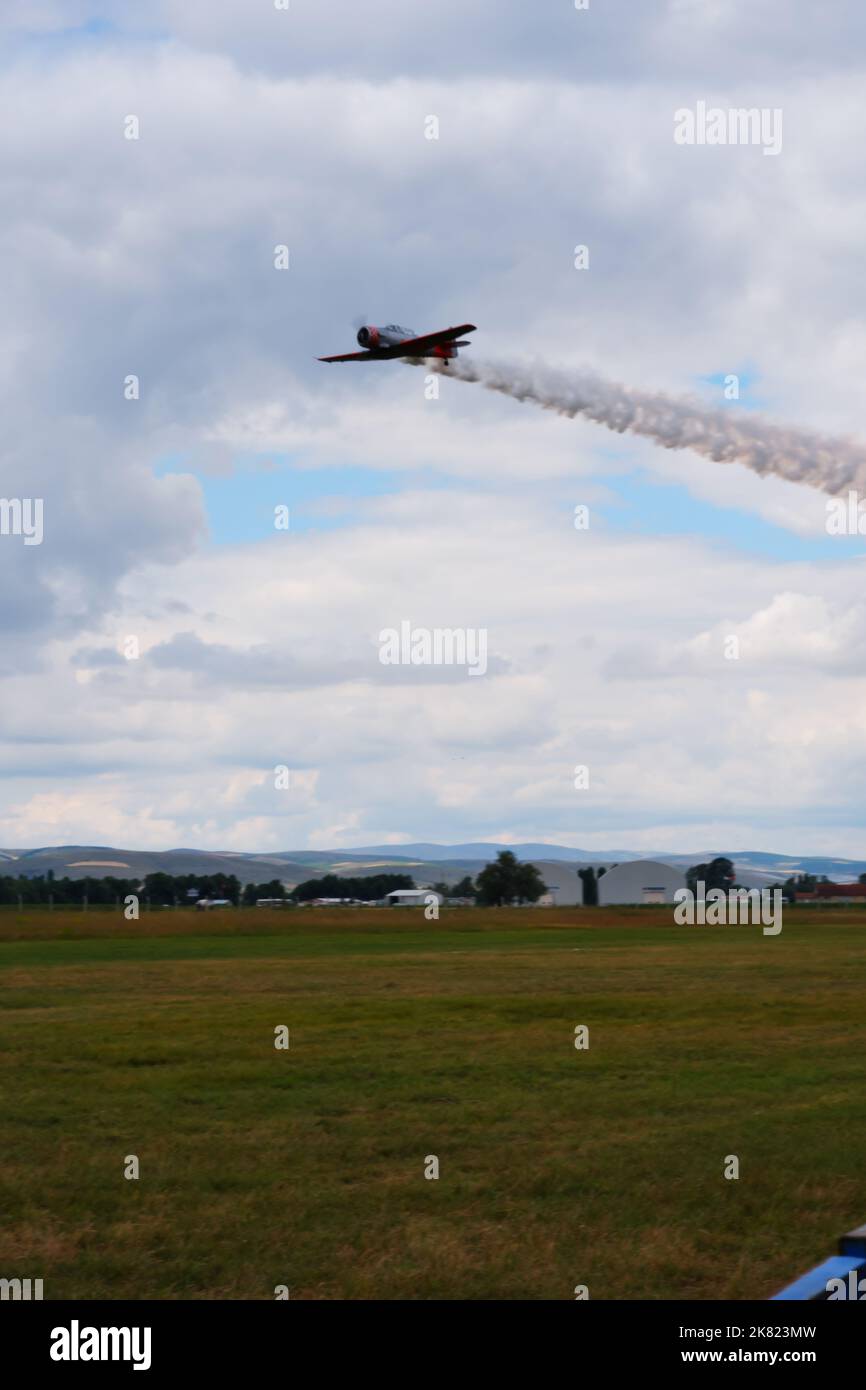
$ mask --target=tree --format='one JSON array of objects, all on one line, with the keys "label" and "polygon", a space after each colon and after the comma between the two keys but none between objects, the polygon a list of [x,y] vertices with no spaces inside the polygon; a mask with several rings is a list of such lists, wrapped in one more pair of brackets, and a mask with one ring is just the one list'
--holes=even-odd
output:
[{"label": "tree", "polygon": [[251,883],[245,885],[242,896],[242,902],[244,906],[254,906],[258,898],[286,900],[286,891],[282,882],[276,879],[265,883],[256,885]]},{"label": "tree", "polygon": [[297,885],[292,891],[291,897],[297,902],[310,901],[319,898],[353,898],[365,901],[376,901],[386,896],[388,892],[401,888],[415,888],[415,883],[411,875],[390,873],[361,876],[355,878],[338,876],[330,872],[321,878],[307,880]]},{"label": "tree", "polygon": [[[814,893],[818,881],[813,874],[804,873],[799,875],[792,875],[783,882],[782,891],[787,901],[794,902],[798,893]],[[864,881],[864,876],[861,876],[861,881]]]},{"label": "tree", "polygon": [[708,863],[703,863],[690,867],[686,872],[686,884],[693,894],[697,897],[699,883],[704,883],[704,894],[713,889],[720,889],[727,894],[735,885],[735,870],[732,861],[728,858],[719,855]]},{"label": "tree", "polygon": [[483,906],[500,906],[526,902],[536,902],[545,891],[545,885],[538,870],[531,863],[520,863],[512,851],[503,851],[498,854],[495,862],[487,864],[477,877],[476,883],[478,903]]},{"label": "tree", "polygon": [[[599,901],[597,876],[594,868],[590,866],[583,869],[578,870],[578,876],[581,880],[583,885],[583,906],[597,906]],[[600,873],[604,872],[603,868]]]},{"label": "tree", "polygon": [[471,877],[467,875],[453,886],[451,895],[458,898],[475,898],[476,894],[476,889]]},{"label": "tree", "polygon": [[466,875],[451,887],[444,881],[437,881],[432,884],[432,889],[446,899],[453,898],[476,898],[476,889],[471,877]]},{"label": "tree", "polygon": [[154,906],[170,905],[174,901],[175,891],[175,882],[173,877],[167,873],[160,871],[146,875],[144,882],[144,896],[149,899]]},{"label": "tree", "polygon": [[215,882],[216,890],[213,896],[227,899],[237,906],[240,897],[241,889],[240,881],[235,874],[218,875]]},{"label": "tree", "polygon": [[708,865],[705,863],[701,863],[690,867],[686,870],[686,880],[687,886],[693,896],[697,896],[698,890],[697,885],[701,882],[705,883],[708,870]]},{"label": "tree", "polygon": [[794,904],[796,901],[796,895],[799,890],[796,877],[791,876],[783,882],[781,886],[781,891],[784,901],[789,904]]}]

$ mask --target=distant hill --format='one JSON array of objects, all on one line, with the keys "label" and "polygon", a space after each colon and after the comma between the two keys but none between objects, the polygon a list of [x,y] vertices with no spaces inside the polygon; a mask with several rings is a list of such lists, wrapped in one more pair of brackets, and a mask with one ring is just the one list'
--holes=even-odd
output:
[{"label": "distant hill", "polygon": [[143,877],[149,873],[164,872],[171,874],[235,874],[242,881],[264,882],[276,878],[299,882],[311,876],[307,865],[294,862],[284,856],[250,855],[183,849],[160,851],[141,851],[102,846],[85,846],[77,845],[0,852],[0,873],[35,877],[53,871],[55,877]]},{"label": "distant hill", "polygon": [[390,870],[409,873],[420,883],[444,880],[451,883],[467,874],[474,875],[500,851],[508,847],[522,860],[561,861],[576,868],[650,858],[683,870],[723,853],[735,863],[737,881],[747,886],[773,886],[795,873],[809,873],[841,882],[853,881],[866,871],[866,861],[820,856],[801,856],[755,851],[709,850],[682,854],[654,851],[605,850],[596,852],[553,844],[529,842],[506,845],[496,842],[468,842],[449,845],[419,842],[397,845],[375,845],[323,851],[291,850],[280,852],[244,853],[183,848],[161,851],[130,850],[108,846],[74,845],[21,849],[0,849],[0,873],[38,876],[52,871],[56,877],[144,876],[152,872],[237,875],[241,882],[264,882],[277,878],[292,885],[331,872],[348,876]]},{"label": "distant hill", "polygon": [[542,843],[529,842],[510,844],[495,842],[470,842],[453,845],[442,845],[426,842],[396,845],[365,846],[348,851],[346,855],[397,855],[429,861],[463,859],[482,859],[486,862],[502,850],[510,849],[521,859],[562,859],[571,862],[591,862],[595,860],[615,859],[622,861],[649,857],[625,850],[608,851],[598,854],[586,850]]}]

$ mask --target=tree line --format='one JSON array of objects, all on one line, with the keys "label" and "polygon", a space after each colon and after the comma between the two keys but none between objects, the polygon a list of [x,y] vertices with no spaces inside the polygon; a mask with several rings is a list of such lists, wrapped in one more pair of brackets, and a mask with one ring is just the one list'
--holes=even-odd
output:
[{"label": "tree line", "polygon": [[[411,875],[396,873],[381,873],[368,876],[344,877],[331,873],[318,878],[308,880],[298,885],[292,890],[290,897],[297,902],[311,901],[317,898],[350,898],[366,902],[377,901],[396,889],[410,889],[416,886]],[[256,896],[280,896],[276,894],[271,895],[261,892]]]},{"label": "tree line", "polygon": [[[186,906],[199,899],[225,899],[236,905],[253,906],[260,897],[300,903],[322,898],[338,898],[369,902],[378,901],[394,890],[416,888],[412,875],[404,873],[382,873],[345,877],[331,873],[302,882],[289,891],[280,880],[242,886],[236,875],[173,875],[159,871],[141,877],[89,876],[79,878],[55,877],[53,871],[34,877],[22,876],[0,876],[0,904],[10,904],[105,905],[120,903],[133,894],[152,907]],[[503,851],[473,879],[468,874],[451,886],[442,881],[432,885],[443,897],[470,899],[485,907],[537,902],[546,889],[540,873],[532,864],[519,862],[511,851]]]},{"label": "tree line", "polygon": [[200,899],[225,899],[236,905],[253,906],[259,897],[301,902],[320,897],[351,898],[364,901],[376,901],[394,889],[415,887],[414,880],[408,874],[376,874],[366,877],[346,878],[331,874],[304,882],[289,892],[280,880],[242,886],[236,875],[173,875],[159,871],[140,877],[126,878],[113,876],[72,878],[57,878],[52,871],[40,876],[0,876],[0,904],[11,905],[21,902],[28,905],[111,905],[123,902],[131,894],[153,907],[187,906]]},{"label": "tree line", "polygon": [[0,904],[13,904],[21,901],[26,904],[82,905],[86,899],[88,904],[109,905],[123,901],[128,895],[135,895],[155,906],[171,906],[192,901],[189,890],[195,890],[197,896],[212,898],[225,898],[237,903],[242,888],[236,875],[182,875],[174,876],[159,872],[147,875],[143,880],[138,876],[130,878],[113,876],[72,878],[66,877],[57,878],[50,869],[47,874],[38,876],[0,876]]}]

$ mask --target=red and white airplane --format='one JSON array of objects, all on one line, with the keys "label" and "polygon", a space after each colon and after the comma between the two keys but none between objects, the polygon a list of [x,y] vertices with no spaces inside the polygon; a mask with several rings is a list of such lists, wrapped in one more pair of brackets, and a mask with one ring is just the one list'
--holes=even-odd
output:
[{"label": "red and white airplane", "polygon": [[458,348],[470,344],[461,340],[463,335],[477,330],[475,325],[465,324],[417,337],[413,331],[391,323],[383,327],[362,326],[357,333],[357,341],[364,351],[319,358],[321,362],[336,362],[370,360],[386,360],[409,357],[432,357],[444,360],[445,364],[458,355]]}]

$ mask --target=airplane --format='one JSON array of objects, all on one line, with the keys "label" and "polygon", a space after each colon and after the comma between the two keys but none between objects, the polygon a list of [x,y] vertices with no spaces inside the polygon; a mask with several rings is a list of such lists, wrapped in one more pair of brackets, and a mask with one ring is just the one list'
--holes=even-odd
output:
[{"label": "airplane", "polygon": [[370,360],[386,360],[409,357],[434,357],[443,360],[446,367],[451,359],[457,357],[459,347],[471,345],[462,339],[462,335],[477,330],[475,325],[465,324],[417,337],[414,331],[392,324],[382,327],[368,325],[362,326],[357,333],[357,341],[364,351],[318,358],[323,362],[336,362]]}]

